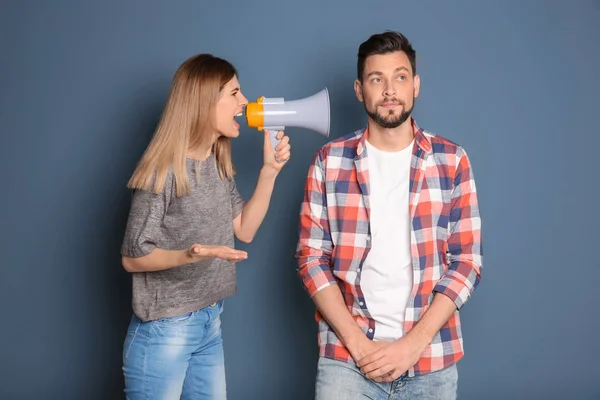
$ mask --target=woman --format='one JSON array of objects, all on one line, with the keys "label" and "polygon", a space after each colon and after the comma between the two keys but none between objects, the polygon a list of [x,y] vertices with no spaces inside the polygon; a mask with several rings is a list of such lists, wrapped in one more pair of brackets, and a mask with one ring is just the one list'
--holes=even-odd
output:
[{"label": "woman", "polygon": [[273,152],[268,132],[264,133],[264,161],[254,193],[247,202],[242,199],[235,185],[230,142],[239,135],[239,125],[235,120],[247,103],[240,89],[235,68],[229,62],[208,54],[201,54],[190,58],[181,65],[175,74],[166,106],[156,132],[128,184],[134,191],[122,249],[122,262],[125,269],[133,274],[133,314],[126,336],[123,352],[125,391],[128,399],[218,399],[227,397],[220,320],[224,298],[234,294],[236,287],[234,262],[248,258],[246,252],[234,250],[234,236],[247,244],[252,240],[266,214],[277,175],[290,158],[289,138],[278,132],[281,141]]}]

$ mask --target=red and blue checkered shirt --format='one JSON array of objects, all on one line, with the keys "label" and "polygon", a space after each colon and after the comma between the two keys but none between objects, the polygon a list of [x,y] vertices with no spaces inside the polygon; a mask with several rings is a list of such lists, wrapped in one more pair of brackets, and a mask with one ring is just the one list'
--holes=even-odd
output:
[{"label": "red and blue checkered shirt", "polygon": [[[411,221],[411,249],[413,269],[413,285],[405,314],[404,333],[408,333],[431,303],[435,292],[443,293],[455,302],[457,310],[436,335],[419,360],[408,372],[409,376],[422,375],[444,368],[458,361],[464,354],[459,311],[480,282],[482,262],[481,224],[475,183],[469,159],[464,149],[447,139],[420,129],[412,119],[415,140],[411,159],[409,204]],[[330,285],[338,285],[349,311],[366,335],[372,340],[375,333],[375,322],[371,317],[361,289],[361,267],[370,249],[371,237],[369,218],[369,181],[368,158],[365,143],[369,131],[364,128],[329,143],[318,151],[309,169],[301,208],[299,238],[297,250],[298,272],[310,297]],[[317,309],[315,316],[319,327],[318,343],[320,356],[353,363],[352,357]]]}]

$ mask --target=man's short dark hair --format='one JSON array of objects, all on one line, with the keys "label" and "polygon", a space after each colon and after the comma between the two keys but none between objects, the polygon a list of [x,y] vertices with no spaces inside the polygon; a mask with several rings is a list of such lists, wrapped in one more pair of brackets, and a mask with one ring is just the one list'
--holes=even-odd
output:
[{"label": "man's short dark hair", "polygon": [[411,64],[413,76],[416,75],[416,53],[408,39],[402,34],[398,32],[388,30],[378,34],[374,34],[359,46],[358,52],[357,69],[357,76],[359,81],[362,82],[365,62],[367,58],[372,55],[387,54],[398,51],[404,52],[407,56]]}]

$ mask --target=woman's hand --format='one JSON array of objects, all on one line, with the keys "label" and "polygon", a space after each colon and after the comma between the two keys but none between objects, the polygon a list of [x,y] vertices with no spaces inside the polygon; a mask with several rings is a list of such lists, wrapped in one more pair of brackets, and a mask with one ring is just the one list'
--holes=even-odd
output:
[{"label": "woman's hand", "polygon": [[193,260],[192,262],[210,258],[217,258],[232,262],[240,261],[246,259],[248,256],[245,251],[238,250],[225,246],[202,245],[194,244],[188,249],[188,256]]},{"label": "woman's hand", "polygon": [[280,141],[274,150],[271,145],[270,140],[270,134],[268,130],[264,128],[264,167],[276,175],[281,171],[283,167],[289,160],[291,156],[291,147],[289,143],[289,137],[284,135],[283,131],[277,132],[277,137]]}]

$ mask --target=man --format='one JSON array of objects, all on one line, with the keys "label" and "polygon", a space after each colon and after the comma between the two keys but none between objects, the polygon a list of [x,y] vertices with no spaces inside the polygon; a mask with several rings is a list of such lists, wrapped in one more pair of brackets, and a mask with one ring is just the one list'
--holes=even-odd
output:
[{"label": "man", "polygon": [[388,31],[373,36],[359,46],[355,91],[369,118],[366,127],[328,143],[316,155],[309,169],[300,218],[300,235],[297,252],[299,274],[317,309],[319,356],[316,389],[317,399],[391,398],[452,399],[456,397],[458,375],[455,363],[464,356],[459,312],[481,280],[481,226],[475,184],[469,159],[464,149],[441,136],[421,130],[411,115],[421,81],[416,72],[415,50],[402,34]]}]

